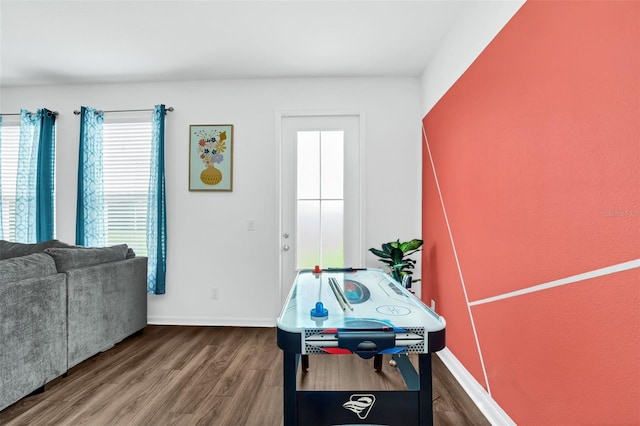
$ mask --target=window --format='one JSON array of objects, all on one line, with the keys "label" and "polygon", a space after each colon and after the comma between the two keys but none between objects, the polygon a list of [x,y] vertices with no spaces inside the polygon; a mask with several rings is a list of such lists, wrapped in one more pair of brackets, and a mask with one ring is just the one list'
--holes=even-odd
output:
[{"label": "window", "polygon": [[297,131],[297,188],[296,192],[297,230],[297,240],[296,249],[297,269],[310,268],[315,265],[344,266],[344,131]]},{"label": "window", "polygon": [[15,241],[15,228],[16,222],[15,218],[16,196],[16,181],[18,161],[19,138],[20,128],[19,123],[14,124],[6,123],[6,119],[1,127],[0,144],[0,168],[1,176],[0,176],[2,203],[2,229],[3,239],[11,241]]},{"label": "window", "polygon": [[126,244],[130,247],[140,256],[147,256],[146,237],[147,207],[148,188],[150,173],[150,162],[152,130],[151,117],[143,119],[110,122],[105,117],[103,139],[103,164],[105,220],[106,236],[105,240],[107,245]]}]

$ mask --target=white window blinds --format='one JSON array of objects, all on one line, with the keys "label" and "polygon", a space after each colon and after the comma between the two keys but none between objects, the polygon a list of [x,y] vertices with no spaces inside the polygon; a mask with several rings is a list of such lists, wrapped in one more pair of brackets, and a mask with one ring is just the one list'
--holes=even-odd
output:
[{"label": "white window blinds", "polygon": [[103,167],[106,241],[107,245],[112,245],[125,243],[135,251],[138,256],[147,256],[146,241],[147,201],[150,170],[150,152],[152,133],[151,116],[147,121],[121,122],[104,122],[103,149]]},{"label": "white window blinds", "polygon": [[18,162],[19,140],[20,127],[19,124],[3,124],[1,128],[0,143],[2,144],[0,148],[0,176],[2,203],[2,211],[3,239],[10,241],[15,241],[15,226],[16,222],[15,218],[16,208],[16,182]]}]

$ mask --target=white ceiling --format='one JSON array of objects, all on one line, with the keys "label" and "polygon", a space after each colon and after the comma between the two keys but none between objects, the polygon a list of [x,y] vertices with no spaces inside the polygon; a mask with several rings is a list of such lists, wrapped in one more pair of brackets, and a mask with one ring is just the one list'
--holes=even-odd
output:
[{"label": "white ceiling", "polygon": [[445,33],[469,2],[463,1],[330,1],[299,0],[295,1],[147,0],[114,1],[110,0],[63,1],[59,0],[0,0],[0,85],[7,86],[156,81],[179,81],[230,78],[325,77],[394,77],[419,76],[425,68],[432,53]]}]

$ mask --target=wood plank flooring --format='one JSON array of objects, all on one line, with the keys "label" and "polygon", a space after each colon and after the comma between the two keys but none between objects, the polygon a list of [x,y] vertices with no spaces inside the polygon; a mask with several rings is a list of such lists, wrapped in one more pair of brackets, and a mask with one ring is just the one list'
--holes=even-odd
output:
[{"label": "wood plank flooring", "polygon": [[[0,412],[0,425],[153,425],[282,426],[282,355],[276,344],[275,328],[155,326],[147,326],[142,334],[130,338],[71,369],[66,377],[57,379],[45,386],[45,392],[27,397]],[[358,390],[405,389],[400,373],[388,364],[389,358],[385,357],[382,373],[374,373],[372,360],[363,360],[356,356],[310,356],[310,373],[298,375],[298,386],[302,389]],[[433,371],[434,424],[439,425],[490,425],[438,358],[433,356]]]}]

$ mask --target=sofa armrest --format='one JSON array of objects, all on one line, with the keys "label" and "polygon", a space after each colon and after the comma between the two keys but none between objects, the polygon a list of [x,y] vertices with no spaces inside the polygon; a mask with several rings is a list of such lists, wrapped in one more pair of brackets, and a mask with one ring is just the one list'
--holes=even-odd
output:
[{"label": "sofa armrest", "polygon": [[101,264],[67,271],[68,317],[68,368],[72,367],[94,355],[109,348],[130,335],[144,328],[147,324],[147,257],[135,257],[126,260]]},{"label": "sofa armrest", "polygon": [[67,371],[66,280],[64,273],[57,273],[46,277],[30,278],[0,285],[0,411]]}]

